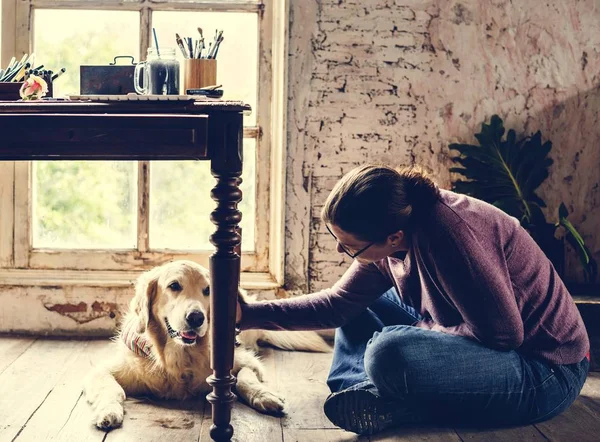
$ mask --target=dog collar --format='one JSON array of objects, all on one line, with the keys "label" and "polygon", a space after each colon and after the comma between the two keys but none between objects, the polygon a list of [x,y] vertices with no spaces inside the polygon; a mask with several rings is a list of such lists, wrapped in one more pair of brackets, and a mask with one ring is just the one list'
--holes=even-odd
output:
[{"label": "dog collar", "polygon": [[[130,323],[122,329],[121,337],[126,346],[137,355],[143,357],[150,357],[152,353],[151,349],[151,345],[143,334],[140,334],[133,330],[133,324]],[[236,327],[235,332],[235,347],[241,346],[241,343],[239,339],[239,335],[241,331],[239,327]],[[178,335],[171,327],[167,321],[168,332],[171,338],[176,337],[172,334]]]},{"label": "dog collar", "polygon": [[164,319],[167,329],[169,336],[173,339],[178,337],[179,336],[180,336],[179,332],[175,331],[171,326],[168,320],[169,319],[165,317]]},{"label": "dog collar", "polygon": [[133,330],[133,324],[131,321],[122,331],[121,336],[123,341],[127,347],[137,355],[143,357],[149,358],[152,353],[152,347],[146,338],[144,334],[140,334]]}]

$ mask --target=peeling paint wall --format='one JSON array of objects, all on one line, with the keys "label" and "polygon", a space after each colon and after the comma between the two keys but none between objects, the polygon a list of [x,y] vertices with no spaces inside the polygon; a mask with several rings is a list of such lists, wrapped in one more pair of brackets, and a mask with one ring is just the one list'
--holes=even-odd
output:
[{"label": "peeling paint wall", "polygon": [[63,336],[111,336],[118,324],[122,314],[126,310],[133,293],[131,288],[107,288],[76,286],[40,286],[36,287],[18,286],[2,286],[0,293],[0,332],[5,333]]},{"label": "peeling paint wall", "polygon": [[[132,286],[115,287],[79,286],[67,285],[45,286],[18,286],[2,285],[0,289],[0,335],[5,333],[25,335],[74,336],[112,336],[117,328],[134,294],[134,290]],[[287,296],[287,293],[278,293],[274,290],[263,290],[250,293],[257,299],[273,299]]]},{"label": "peeling paint wall", "polygon": [[[473,143],[481,123],[495,113],[503,118],[506,125],[523,135],[541,130],[544,138],[553,142],[551,175],[539,192],[548,205],[547,218],[554,221],[559,202],[564,202],[571,213],[570,219],[578,227],[596,258],[600,260],[600,118],[600,4],[594,0],[551,0],[543,2],[513,2],[506,0],[395,0],[290,0],[288,143],[288,172],[286,219],[286,288],[292,292],[314,291],[332,285],[350,263],[335,252],[335,244],[319,221],[319,210],[336,180],[353,167],[364,162],[382,162],[395,165],[421,164],[432,173],[443,188],[450,185],[448,144],[456,141]],[[569,278],[580,278],[574,256],[569,257]]]}]

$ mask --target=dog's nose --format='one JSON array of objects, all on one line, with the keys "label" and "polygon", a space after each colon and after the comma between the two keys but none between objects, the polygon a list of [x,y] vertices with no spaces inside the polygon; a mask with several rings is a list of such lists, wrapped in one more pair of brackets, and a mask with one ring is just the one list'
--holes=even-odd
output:
[{"label": "dog's nose", "polygon": [[195,328],[196,328],[202,325],[205,319],[204,315],[201,311],[195,310],[190,312],[186,315],[186,320],[190,327]]}]

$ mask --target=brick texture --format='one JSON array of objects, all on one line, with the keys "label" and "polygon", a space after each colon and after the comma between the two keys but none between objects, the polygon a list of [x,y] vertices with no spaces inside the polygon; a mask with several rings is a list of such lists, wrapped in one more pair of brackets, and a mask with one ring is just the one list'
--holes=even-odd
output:
[{"label": "brick texture", "polygon": [[[449,142],[474,142],[473,133],[479,130],[481,122],[496,113],[521,135],[541,130],[545,138],[553,141],[551,176],[539,192],[548,204],[547,218],[554,221],[559,203],[564,202],[572,213],[570,219],[579,228],[596,257],[600,260],[600,157],[599,84],[600,76],[600,9],[594,0],[548,0],[542,8],[537,2],[512,2],[505,0],[424,1],[408,0],[290,0],[288,167],[286,230],[287,250],[286,263],[287,289],[293,292],[314,291],[332,285],[350,263],[335,252],[335,244],[319,221],[319,208],[338,178],[350,169],[364,162],[379,162],[394,165],[422,164],[444,188],[450,185]],[[579,278],[576,258],[571,257],[569,276]]]}]

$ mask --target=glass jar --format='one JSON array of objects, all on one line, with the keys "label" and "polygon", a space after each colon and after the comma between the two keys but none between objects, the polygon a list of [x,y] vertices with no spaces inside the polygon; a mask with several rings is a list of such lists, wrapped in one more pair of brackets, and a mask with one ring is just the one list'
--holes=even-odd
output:
[{"label": "glass jar", "polygon": [[[175,48],[160,48],[157,53],[156,48],[148,48],[147,53],[146,61],[138,63],[135,68],[134,85],[137,93],[144,95],[179,95],[179,89],[180,67],[179,61],[175,59]],[[142,80],[140,83],[140,75]]]}]

